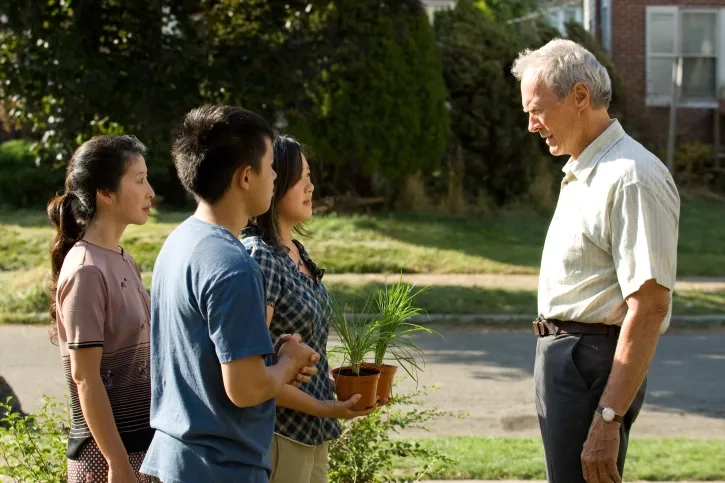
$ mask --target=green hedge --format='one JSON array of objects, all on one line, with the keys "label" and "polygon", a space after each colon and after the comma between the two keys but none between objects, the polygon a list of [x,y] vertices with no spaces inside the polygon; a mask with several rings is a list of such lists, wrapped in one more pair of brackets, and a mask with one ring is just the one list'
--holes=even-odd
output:
[{"label": "green hedge", "polygon": [[27,140],[10,140],[0,145],[0,205],[5,205],[13,207],[41,206],[48,202],[55,192],[63,188],[64,172],[62,168],[53,167],[45,164],[36,165],[35,158],[29,150],[32,143]]}]

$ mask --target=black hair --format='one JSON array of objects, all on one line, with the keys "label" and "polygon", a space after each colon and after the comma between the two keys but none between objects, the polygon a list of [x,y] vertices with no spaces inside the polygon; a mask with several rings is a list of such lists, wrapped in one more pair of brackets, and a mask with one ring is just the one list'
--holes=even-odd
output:
[{"label": "black hair", "polygon": [[131,161],[146,154],[146,148],[136,137],[129,135],[114,136],[104,135],[94,137],[81,145],[74,153],[67,167],[65,182],[65,192],[54,197],[47,206],[47,213],[56,230],[50,249],[51,267],[50,309],[51,321],[50,336],[53,343],[57,343],[56,304],[57,283],[59,274],[66,256],[75,243],[82,238],[89,223],[96,216],[96,197],[98,191],[116,192]]},{"label": "black hair", "polygon": [[213,204],[224,196],[231,184],[234,175],[241,166],[250,166],[255,172],[259,172],[261,160],[266,151],[265,137],[274,140],[274,133],[265,119],[254,113],[237,107],[215,105],[196,108],[185,115],[173,143],[172,152],[177,173],[183,187],[197,199]]},{"label": "black hair", "polygon": [[[273,143],[274,162],[273,167],[277,175],[274,194],[269,210],[253,219],[253,223],[257,228],[263,240],[272,247],[279,250],[282,246],[276,208],[277,204],[285,195],[303,176],[303,162],[304,148],[296,139],[290,136],[278,136]],[[308,232],[303,226],[299,225],[293,229],[296,233],[302,236],[309,236]]]}]

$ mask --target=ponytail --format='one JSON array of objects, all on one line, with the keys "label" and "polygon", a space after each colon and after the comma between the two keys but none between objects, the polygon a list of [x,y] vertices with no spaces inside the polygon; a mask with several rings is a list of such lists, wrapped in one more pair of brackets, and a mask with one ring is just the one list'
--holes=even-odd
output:
[{"label": "ponytail", "polygon": [[56,229],[56,233],[50,247],[51,270],[50,307],[51,324],[49,331],[51,342],[56,344],[58,339],[56,298],[58,279],[63,263],[68,253],[77,241],[82,238],[87,224],[84,220],[82,202],[72,191],[55,197],[48,205],[47,212],[50,219]]}]

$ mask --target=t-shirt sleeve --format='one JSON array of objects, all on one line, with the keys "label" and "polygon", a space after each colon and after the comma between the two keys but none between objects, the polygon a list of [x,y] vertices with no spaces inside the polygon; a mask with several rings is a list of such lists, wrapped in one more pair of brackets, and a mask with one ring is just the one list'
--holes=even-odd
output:
[{"label": "t-shirt sleeve", "polygon": [[252,251],[251,255],[259,266],[264,280],[265,300],[266,304],[273,307],[277,306],[282,297],[283,289],[281,268],[279,262],[275,256],[267,250],[258,248]]},{"label": "t-shirt sleeve", "polygon": [[215,346],[217,356],[221,364],[257,355],[264,356],[274,352],[270,334],[266,322],[266,308],[264,304],[264,294],[261,277],[255,271],[240,271],[229,275],[218,281],[209,289],[203,302],[208,322],[209,335]]},{"label": "t-shirt sleeve", "polygon": [[663,196],[659,196],[649,187],[640,183],[631,183],[616,191],[610,219],[612,238],[612,253],[619,283],[625,298],[636,292],[647,280],[654,279],[659,284],[671,291],[675,288],[679,216],[679,205]]},{"label": "t-shirt sleeve", "polygon": [[62,323],[65,329],[69,349],[77,349],[93,347],[102,347],[104,343],[104,327],[106,318],[107,296],[107,288],[105,280],[99,269],[93,266],[84,266],[62,283],[58,290],[58,302]]}]

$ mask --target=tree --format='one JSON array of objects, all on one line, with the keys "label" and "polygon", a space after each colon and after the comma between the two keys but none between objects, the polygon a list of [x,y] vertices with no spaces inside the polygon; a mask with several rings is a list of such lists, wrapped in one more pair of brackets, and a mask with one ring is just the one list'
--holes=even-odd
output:
[{"label": "tree", "polygon": [[363,195],[375,191],[374,181],[382,181],[382,191],[392,200],[399,191],[400,183],[408,176],[422,170],[433,170],[441,160],[449,130],[449,118],[445,104],[446,91],[442,73],[441,57],[434,34],[419,0],[382,1],[376,0],[339,0],[320,13],[317,33],[313,49],[323,64],[319,75],[305,84],[308,103],[287,111],[290,122],[290,131],[309,141],[318,155],[326,164],[326,181],[338,191],[353,191]]},{"label": "tree", "polygon": [[536,11],[538,4],[538,0],[476,0],[475,5],[482,10],[494,20],[501,22],[526,16],[526,15]]},{"label": "tree", "polygon": [[154,187],[170,201],[183,202],[184,195],[170,161],[169,146],[174,126],[189,109],[204,103],[228,102],[271,116],[280,99],[289,99],[299,85],[287,76],[288,69],[300,71],[305,58],[301,56],[308,5],[318,2],[255,0],[100,0],[88,2],[5,0],[0,8],[5,23],[0,31],[0,100],[9,107],[10,118],[18,121],[26,135],[37,139],[38,162],[63,166],[80,142],[98,133],[133,133],[149,146],[150,177]]},{"label": "tree", "polygon": [[455,169],[449,168],[449,175],[459,177],[467,202],[476,204],[482,196],[490,198],[496,205],[502,205],[523,196],[528,190],[532,169],[541,156],[541,148],[536,145],[536,139],[528,132],[526,117],[522,110],[518,85],[510,72],[511,65],[522,48],[521,40],[512,27],[494,21],[470,0],[459,0],[457,7],[450,11],[438,13],[435,24],[437,37],[442,49],[445,81],[450,94],[452,128],[460,149],[454,156],[458,165]]},{"label": "tree", "polygon": [[[1,54],[3,87],[0,96],[12,102],[11,116],[21,120],[26,132],[37,139],[39,159],[46,163],[60,164],[66,163],[76,146],[94,134],[127,132],[135,134],[151,148],[149,165],[152,179],[157,185],[169,177],[168,149],[162,148],[169,138],[168,127],[196,95],[200,74],[189,68],[188,60],[197,58],[198,44],[193,34],[190,3],[135,0],[107,0],[75,3],[54,1],[30,2],[7,0],[2,8],[8,22],[3,35],[3,50]],[[185,30],[187,35],[174,34]]]}]

